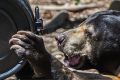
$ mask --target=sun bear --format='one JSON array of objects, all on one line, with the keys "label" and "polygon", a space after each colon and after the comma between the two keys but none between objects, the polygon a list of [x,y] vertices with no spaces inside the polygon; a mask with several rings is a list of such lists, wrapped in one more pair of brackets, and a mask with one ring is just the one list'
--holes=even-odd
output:
[{"label": "sun bear", "polygon": [[[119,73],[120,57],[120,13],[119,11],[109,10],[108,11],[104,11],[98,12],[94,14],[87,19],[76,28],[72,29],[69,30],[60,34],[55,37],[58,45],[59,50],[63,52],[65,56],[65,58],[64,62],[69,66],[76,69],[87,69],[92,68],[96,69],[101,73],[116,75],[120,74]],[[18,56],[26,58],[30,64],[33,68],[35,75],[35,76],[45,78],[50,78],[52,77],[51,72],[51,68],[48,66],[51,66],[51,57],[49,53],[46,50],[44,46],[44,42],[42,38],[42,36],[39,36],[31,32],[27,31],[19,31],[14,35],[13,35],[9,42],[11,46],[11,48],[10,49],[15,51]]]}]

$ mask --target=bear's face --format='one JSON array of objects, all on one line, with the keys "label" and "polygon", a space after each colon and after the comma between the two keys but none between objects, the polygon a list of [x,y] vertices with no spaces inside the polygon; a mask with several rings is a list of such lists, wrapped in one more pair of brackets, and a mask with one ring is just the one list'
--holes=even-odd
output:
[{"label": "bear's face", "polygon": [[90,36],[95,36],[96,34],[93,26],[91,25],[88,26],[84,24],[81,24],[78,28],[72,29],[60,34],[60,35],[64,35],[62,36],[63,40],[63,41],[59,43],[58,41],[58,46],[59,50],[63,52],[65,55],[65,61],[68,65],[72,67],[79,68],[83,66],[84,65],[85,57],[91,55],[92,51],[92,46],[90,40]]},{"label": "bear's face", "polygon": [[[58,35],[58,36],[60,35],[64,35],[60,38],[63,38],[61,42],[58,41],[58,46],[59,50],[63,52],[65,56],[65,62],[70,66],[77,69],[83,67],[85,64],[86,58],[94,65],[96,65],[99,58],[100,57],[101,59],[101,56],[106,56],[106,54],[103,55],[104,52],[109,51],[107,52],[111,51],[111,47],[109,46],[113,46],[113,42],[108,38],[113,37],[113,33],[111,33],[109,29],[105,29],[105,28],[101,26],[101,27],[96,26],[91,24],[87,24],[83,22],[80,26],[74,29],[72,29]],[[97,58],[98,58],[98,59],[95,59]]]}]

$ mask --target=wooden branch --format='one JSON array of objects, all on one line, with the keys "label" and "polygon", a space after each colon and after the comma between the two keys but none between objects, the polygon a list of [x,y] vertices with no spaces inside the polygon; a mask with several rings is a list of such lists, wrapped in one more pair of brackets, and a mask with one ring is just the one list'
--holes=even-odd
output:
[{"label": "wooden branch", "polygon": [[65,5],[61,6],[51,5],[31,5],[32,8],[36,8],[34,7],[37,6],[42,10],[61,10],[74,11],[78,11],[88,8],[94,8],[102,6],[103,5],[98,5],[94,3],[90,3],[92,4],[86,4],[72,5]]},{"label": "wooden branch", "polygon": [[69,13],[68,15],[67,11],[60,11],[59,13],[52,18],[50,22],[45,25],[44,28],[45,28],[43,32],[45,34],[46,33],[50,33],[61,27],[61,25],[63,25],[69,18]]}]

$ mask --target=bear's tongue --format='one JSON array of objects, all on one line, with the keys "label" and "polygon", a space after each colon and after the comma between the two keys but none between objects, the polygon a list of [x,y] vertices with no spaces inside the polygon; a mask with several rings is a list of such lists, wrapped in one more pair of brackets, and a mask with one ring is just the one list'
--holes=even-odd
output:
[{"label": "bear's tongue", "polygon": [[68,58],[69,65],[74,66],[78,64],[80,60],[80,56],[78,55],[73,56]]}]

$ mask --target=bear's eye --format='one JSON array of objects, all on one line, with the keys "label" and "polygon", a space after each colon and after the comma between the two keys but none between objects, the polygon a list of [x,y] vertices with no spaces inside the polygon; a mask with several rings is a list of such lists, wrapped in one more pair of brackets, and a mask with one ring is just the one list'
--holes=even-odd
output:
[{"label": "bear's eye", "polygon": [[80,46],[78,45],[80,44],[74,43],[71,45],[78,47]]}]

